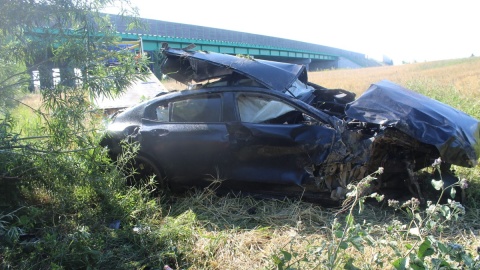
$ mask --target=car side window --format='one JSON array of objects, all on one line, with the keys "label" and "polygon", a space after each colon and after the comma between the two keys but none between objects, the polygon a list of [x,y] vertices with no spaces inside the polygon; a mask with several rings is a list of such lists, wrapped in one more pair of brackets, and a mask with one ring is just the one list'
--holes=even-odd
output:
[{"label": "car side window", "polygon": [[210,95],[206,96],[200,96],[179,100],[172,101],[167,104],[160,104],[155,109],[155,120],[161,122],[199,122],[203,123],[208,122],[220,122],[222,114],[222,103],[220,95]]},{"label": "car side window", "polygon": [[169,122],[169,109],[168,105],[161,105],[157,107],[156,107],[155,111],[156,115],[156,120],[160,122]]},{"label": "car side window", "polygon": [[290,105],[280,101],[261,95],[255,95],[239,94],[236,99],[239,115],[242,122],[273,124],[293,124],[302,122],[304,120],[303,113]]}]

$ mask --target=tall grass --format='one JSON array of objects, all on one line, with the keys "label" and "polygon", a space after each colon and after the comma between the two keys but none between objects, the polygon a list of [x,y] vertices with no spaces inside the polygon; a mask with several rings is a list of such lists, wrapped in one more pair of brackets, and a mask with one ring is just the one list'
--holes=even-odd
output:
[{"label": "tall grass", "polygon": [[[358,69],[327,70],[309,73],[309,80],[313,82],[329,88],[342,88],[360,94],[368,88],[373,83],[386,79],[404,86],[409,83],[416,81],[434,81],[439,86],[446,86],[455,89],[459,94],[468,98],[476,98],[480,90],[480,56],[462,59],[409,64],[397,66],[389,66]],[[438,92],[443,92],[444,89],[438,89]]]}]

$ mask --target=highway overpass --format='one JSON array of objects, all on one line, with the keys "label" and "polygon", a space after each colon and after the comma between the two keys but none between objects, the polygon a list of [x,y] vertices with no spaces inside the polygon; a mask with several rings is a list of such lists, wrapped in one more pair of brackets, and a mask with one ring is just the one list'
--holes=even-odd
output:
[{"label": "highway overpass", "polygon": [[179,48],[185,48],[192,43],[196,45],[195,49],[223,53],[249,55],[255,58],[288,62],[305,64],[312,70],[316,70],[336,68],[357,68],[373,66],[379,66],[378,62],[366,58],[365,54],[321,45],[280,38],[242,32],[192,25],[143,18],[139,19],[146,28],[128,31],[129,19],[115,15],[109,15],[112,22],[112,26],[117,31],[124,41],[135,41],[141,39],[143,43],[143,49],[155,58],[164,42],[168,43],[170,47]]},{"label": "highway overpass", "polygon": [[[157,77],[161,76],[158,66],[160,61],[162,44],[167,43],[174,48],[184,48],[192,44],[196,45],[195,50],[202,50],[222,53],[247,55],[255,58],[302,64],[306,65],[310,71],[341,68],[359,68],[381,65],[377,62],[366,58],[365,54],[322,45],[268,36],[208,27],[141,18],[142,29],[128,30],[128,25],[132,22],[131,18],[114,15],[109,15],[113,30],[117,32],[123,41],[137,42],[141,39],[143,51],[147,52],[152,62],[151,69]],[[47,60],[41,69],[33,72],[31,90],[37,85],[41,88],[50,88],[65,74],[72,72]],[[42,34],[44,30],[40,29],[35,34]]]}]

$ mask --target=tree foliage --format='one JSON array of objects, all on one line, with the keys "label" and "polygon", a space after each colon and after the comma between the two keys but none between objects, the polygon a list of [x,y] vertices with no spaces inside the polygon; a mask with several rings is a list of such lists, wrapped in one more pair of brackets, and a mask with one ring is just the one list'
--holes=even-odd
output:
[{"label": "tree foliage", "polygon": [[[93,127],[85,121],[91,118],[91,98],[99,95],[112,96],[122,92],[134,80],[144,76],[139,65],[145,65],[144,61],[139,62],[131,52],[115,49],[119,38],[107,15],[101,13],[103,8],[120,4],[128,9],[121,10],[122,14],[127,15],[131,22],[135,23],[135,9],[131,8],[129,1],[103,0],[0,0],[0,100],[2,127],[0,137],[0,177],[21,177],[21,171],[8,169],[17,166],[10,164],[11,158],[6,159],[6,155],[34,156],[64,153],[93,148],[95,143],[87,131]],[[40,118],[42,127],[33,136],[35,140],[31,140],[14,127],[16,122],[11,119],[11,111],[13,107],[25,105],[18,100],[19,95],[35,88],[32,78],[37,72],[40,76],[40,92],[43,106],[39,109],[28,108]],[[54,79],[52,73],[53,68],[59,70],[59,78]],[[115,65],[108,65],[110,59],[115,59]],[[44,140],[37,140],[40,135]]]},{"label": "tree foliage", "polygon": [[[136,59],[135,54],[129,51],[119,49],[117,45],[120,40],[108,16],[101,12],[105,7],[122,6],[121,13],[132,26],[138,25],[134,9],[127,0],[0,0],[0,258],[0,268],[7,269],[87,268],[101,265],[97,251],[107,249],[98,238],[88,238],[88,224],[102,231],[107,220],[129,216],[131,210],[120,198],[131,198],[134,207],[142,201],[143,191],[129,190],[125,187],[123,176],[117,168],[118,164],[110,163],[104,149],[98,146],[100,135],[98,131],[99,113],[93,110],[92,98],[100,95],[110,97],[123,92],[133,81],[146,75],[146,59]],[[40,98],[41,106],[33,106],[22,97],[33,89]],[[32,76],[40,74],[40,84],[32,82]],[[26,245],[31,240],[36,243]]]}]

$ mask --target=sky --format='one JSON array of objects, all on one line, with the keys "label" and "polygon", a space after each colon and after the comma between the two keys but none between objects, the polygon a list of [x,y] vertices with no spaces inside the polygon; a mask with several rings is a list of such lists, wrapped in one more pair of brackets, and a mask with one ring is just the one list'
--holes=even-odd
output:
[{"label": "sky", "polygon": [[146,18],[232,30],[277,37],[334,47],[366,54],[370,58],[381,60],[383,55],[390,57],[396,65],[405,62],[420,62],[470,57],[471,55],[480,56],[480,0],[457,0],[453,1],[437,0],[404,0],[400,1],[386,0],[298,0],[290,1],[268,0],[243,0],[239,1],[205,0],[198,1],[184,0],[173,1],[149,0],[131,0],[132,4],[138,7],[140,16]]}]

